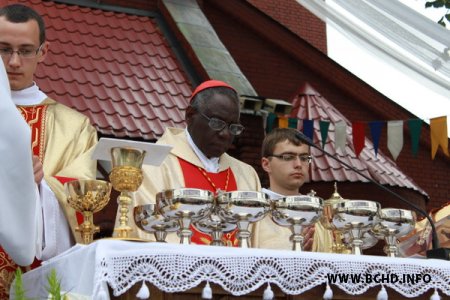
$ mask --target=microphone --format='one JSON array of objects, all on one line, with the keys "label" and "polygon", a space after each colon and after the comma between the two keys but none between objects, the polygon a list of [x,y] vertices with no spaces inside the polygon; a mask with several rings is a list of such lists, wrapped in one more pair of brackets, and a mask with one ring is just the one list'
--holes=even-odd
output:
[{"label": "microphone", "polygon": [[349,169],[355,172],[375,185],[399,199],[404,203],[412,208],[426,218],[430,224],[432,229],[432,249],[426,251],[427,257],[428,258],[442,259],[446,260],[450,260],[450,248],[441,248],[439,241],[437,237],[437,233],[434,222],[428,214],[420,207],[404,198],[395,192],[362,173],[362,172],[351,166],[334,155],[326,151],[320,147],[315,145],[311,139],[301,132],[297,130],[296,137],[297,139],[306,144],[317,149],[324,154],[329,157],[335,160]]}]

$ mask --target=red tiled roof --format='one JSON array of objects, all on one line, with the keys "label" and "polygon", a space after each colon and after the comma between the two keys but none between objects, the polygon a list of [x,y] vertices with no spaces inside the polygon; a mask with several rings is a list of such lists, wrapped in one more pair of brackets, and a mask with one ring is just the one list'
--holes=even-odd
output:
[{"label": "red tiled roof", "polygon": [[[49,53],[45,60],[38,68],[35,79],[42,90],[56,100],[76,109],[88,116],[99,132],[105,135],[151,140],[159,137],[167,126],[184,127],[184,113],[191,90],[191,86],[154,18],[100,10],[73,5],[57,4],[51,1],[27,0],[19,0],[24,4],[32,7],[43,15],[47,30],[47,40],[51,43]],[[0,0],[1,6],[18,1]]]},{"label": "red tiled roof", "polygon": [[[404,174],[397,166],[395,162],[379,151],[377,156],[375,156],[372,142],[366,138],[364,147],[358,159],[353,148],[351,125],[350,121],[343,116],[334,106],[323,97],[309,84],[306,82],[292,102],[293,108],[291,116],[301,120],[306,119],[314,120],[314,135],[313,140],[317,146],[322,143],[319,121],[324,120],[330,121],[328,136],[324,150],[334,155],[349,165],[354,167],[368,177],[384,185],[396,186],[410,188],[416,190],[425,195],[428,194],[422,189],[409,177]],[[311,147],[311,152],[314,158],[310,171],[311,181],[348,181],[353,182],[358,181],[367,182],[369,181],[353,171],[348,169],[337,161],[325,155],[317,149]],[[346,153],[342,153],[341,150],[336,151],[335,146],[335,123],[341,120],[347,124],[347,134]]]}]

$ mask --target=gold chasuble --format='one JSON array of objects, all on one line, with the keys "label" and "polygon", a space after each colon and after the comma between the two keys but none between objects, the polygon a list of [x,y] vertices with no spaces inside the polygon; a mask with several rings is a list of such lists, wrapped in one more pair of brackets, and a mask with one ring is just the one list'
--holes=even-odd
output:
[{"label": "gold chasuble", "polygon": [[76,227],[82,219],[67,203],[64,188],[64,183],[74,179],[96,179],[96,161],[91,159],[91,154],[94,149],[97,142],[97,134],[95,129],[90,123],[89,119],[84,115],[68,107],[49,98],[37,105],[23,106],[17,106],[24,118],[30,126],[32,131],[32,143],[33,153],[39,157],[43,165],[44,177],[46,182],[54,193],[63,209],[76,241],[80,241],[79,234],[74,232]]},{"label": "gold chasuble", "polygon": [[[208,190],[216,194],[219,189],[223,191],[235,191],[237,188],[236,181],[233,173],[230,168],[227,169],[218,173],[211,173],[180,158],[178,158],[182,171],[186,188],[196,188],[204,190]],[[197,244],[205,244],[209,245],[211,243],[212,239],[210,235],[201,231],[191,224],[190,228],[193,234],[191,238],[191,242]],[[222,241],[226,246],[238,246],[238,240],[236,237],[237,229],[223,234]]]}]

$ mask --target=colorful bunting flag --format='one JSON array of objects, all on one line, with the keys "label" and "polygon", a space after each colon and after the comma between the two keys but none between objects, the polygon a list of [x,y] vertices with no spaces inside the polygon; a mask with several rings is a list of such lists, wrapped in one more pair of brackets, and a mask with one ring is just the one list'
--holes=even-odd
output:
[{"label": "colorful bunting flag", "polygon": [[312,140],[313,140],[313,131],[314,129],[313,124],[313,120],[306,119],[304,120],[303,121],[303,133]]},{"label": "colorful bunting flag", "polygon": [[365,127],[364,123],[359,121],[356,121],[352,123],[353,141],[354,148],[356,156],[359,157],[359,155],[363,149],[365,144]]},{"label": "colorful bunting flag", "polygon": [[346,154],[346,150],[347,132],[347,127],[346,123],[342,120],[341,120],[335,123],[335,142],[336,152],[339,148],[343,154]]},{"label": "colorful bunting flag", "polygon": [[413,156],[417,156],[419,148],[419,144],[421,131],[423,120],[419,119],[411,119],[409,120],[408,121],[408,126],[410,131],[411,139],[411,144]]},{"label": "colorful bunting flag", "polygon": [[267,117],[266,126],[266,132],[268,133],[272,131],[275,125],[275,121],[277,120],[277,115],[273,113],[269,113]]},{"label": "colorful bunting flag", "polygon": [[278,119],[278,127],[281,128],[288,128],[288,118],[283,116],[279,116]]},{"label": "colorful bunting flag", "polygon": [[383,126],[383,122],[379,121],[372,121],[374,122],[369,122],[369,125],[372,138],[373,146],[374,146],[375,156],[377,156],[378,152],[380,136],[381,136],[381,131]]},{"label": "colorful bunting flag", "polygon": [[288,121],[288,127],[291,128],[297,129],[298,127],[298,119],[296,118],[289,118]]},{"label": "colorful bunting flag", "polygon": [[394,161],[395,159],[396,161],[403,147],[403,121],[389,121],[387,125],[387,145],[388,149],[393,157]]},{"label": "colorful bunting flag", "polygon": [[326,140],[327,140],[330,123],[329,121],[320,121],[319,123],[321,135],[322,141],[322,148],[326,147],[325,146]]},{"label": "colorful bunting flag", "polygon": [[[387,147],[395,161],[403,150],[404,142],[403,131],[404,123],[403,119],[398,121],[379,121],[368,122],[356,121],[352,123],[352,138],[354,151],[358,158],[365,146],[365,123],[369,124],[375,155],[378,154],[379,145],[383,124],[387,122]],[[440,146],[446,156],[450,156],[448,146],[447,123],[447,117],[444,116],[430,119],[431,146],[431,157],[434,158]],[[280,116],[274,113],[268,113],[266,121],[266,132],[270,132],[273,128],[277,126],[281,128],[298,128],[298,121],[301,120],[303,124],[303,133],[312,140],[314,135],[314,120],[306,119],[302,120],[294,117]],[[334,139],[336,152],[340,149],[342,154],[346,154],[347,132],[347,125],[345,121],[341,120],[334,123],[334,130],[335,134]],[[413,156],[417,156],[420,144],[420,138],[423,120],[419,119],[411,119],[407,121],[411,138],[411,146]],[[327,142],[330,125],[330,121],[319,120],[322,148],[324,148]]]},{"label": "colorful bunting flag", "polygon": [[447,124],[447,119],[446,115],[441,117],[430,119],[431,142],[432,146],[431,156],[433,160],[437,152],[439,146],[441,146],[443,151],[446,156],[449,156],[448,147]]}]

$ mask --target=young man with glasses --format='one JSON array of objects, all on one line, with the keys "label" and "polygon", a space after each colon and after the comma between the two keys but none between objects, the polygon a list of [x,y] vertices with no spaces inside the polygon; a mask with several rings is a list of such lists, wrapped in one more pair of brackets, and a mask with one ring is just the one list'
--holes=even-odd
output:
[{"label": "young man with glasses", "polygon": [[[269,177],[270,187],[261,189],[273,199],[276,199],[288,196],[294,196],[300,194],[299,190],[302,185],[309,180],[309,170],[312,159],[309,146],[301,142],[296,136],[296,130],[292,128],[276,128],[266,135],[262,147],[262,156],[261,163],[263,168],[267,173]],[[331,236],[323,227],[320,223],[305,230],[304,234],[305,238],[304,249],[323,252],[331,252],[331,247],[332,243]],[[289,249],[293,246],[289,240],[291,232],[288,228],[281,227],[275,230],[266,222],[262,222],[260,226],[261,232],[266,232],[262,247],[267,248],[280,248]]]},{"label": "young man with glasses", "polygon": [[[226,152],[232,144],[234,137],[240,135],[245,128],[240,124],[240,104],[238,95],[234,88],[223,82],[215,80],[209,80],[199,85],[192,94],[185,115],[187,128],[167,128],[157,143],[174,146],[172,150],[160,167],[155,167],[146,165],[143,167],[144,177],[143,183],[135,196],[137,204],[143,204],[155,201],[155,195],[165,189],[190,188],[197,188],[213,192],[242,190],[259,191],[261,187],[256,171],[249,165],[229,156]],[[211,240],[210,236],[193,227],[192,243],[201,244],[209,244]],[[225,234],[225,243],[237,246],[235,232]],[[134,232],[141,238],[152,239],[153,237],[134,227]],[[179,244],[179,238],[174,234],[168,234],[167,241]]]},{"label": "young man with glasses", "polygon": [[77,222],[75,212],[66,204],[63,183],[68,180],[76,178],[91,179],[96,177],[96,162],[90,159],[90,151],[95,145],[97,141],[96,131],[90,123],[88,118],[72,109],[53,100],[40,90],[34,81],[34,74],[39,64],[43,62],[48,53],[49,44],[46,40],[45,26],[42,17],[34,10],[18,3],[0,8],[0,55],[6,70],[10,86],[12,99],[32,130],[31,143],[34,165],[40,176],[36,177],[42,200],[45,234],[45,245],[47,250],[43,253],[42,260],[51,257],[67,249],[74,242],[66,222],[69,219],[73,235]]}]

